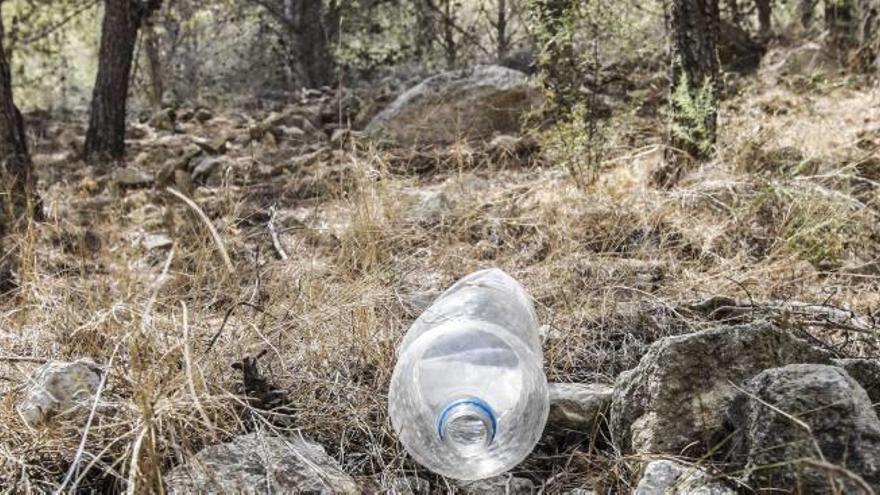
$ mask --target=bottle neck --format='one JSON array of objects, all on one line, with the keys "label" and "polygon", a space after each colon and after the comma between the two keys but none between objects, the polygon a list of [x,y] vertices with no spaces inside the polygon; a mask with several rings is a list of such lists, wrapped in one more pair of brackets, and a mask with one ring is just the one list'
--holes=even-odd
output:
[{"label": "bottle neck", "polygon": [[471,397],[453,401],[446,405],[438,416],[437,425],[437,432],[441,442],[462,453],[472,453],[486,450],[492,443],[496,435],[497,419],[493,410],[487,403],[478,398]]}]

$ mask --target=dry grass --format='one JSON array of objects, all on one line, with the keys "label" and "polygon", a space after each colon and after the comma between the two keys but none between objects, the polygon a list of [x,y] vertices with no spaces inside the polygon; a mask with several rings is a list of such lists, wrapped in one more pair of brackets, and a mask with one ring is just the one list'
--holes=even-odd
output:
[{"label": "dry grass", "polygon": [[[721,158],[689,175],[675,190],[655,190],[648,185],[651,170],[660,165],[659,135],[631,150],[618,145],[596,184],[587,190],[577,188],[565,171],[547,164],[494,166],[469,147],[453,149],[426,174],[406,174],[388,153],[360,145],[324,157],[311,170],[335,170],[344,175],[301,173],[257,185],[261,166],[272,165],[260,149],[246,151],[221,188],[198,189],[193,198],[217,230],[218,242],[186,205],[160,190],[103,192],[102,179],[74,163],[43,184],[50,219],[13,240],[24,255],[20,270],[21,289],[0,303],[0,485],[12,493],[53,491],[70,471],[69,490],[160,492],[162,474],[206,445],[221,442],[255,425],[296,428],[323,444],[348,472],[365,480],[423,471],[404,455],[391,430],[384,403],[396,345],[422,302],[462,275],[486,265],[500,266],[524,282],[536,299],[542,322],[550,326],[545,365],[551,381],[610,380],[633,365],[656,338],[715,324],[706,318],[680,309],[688,302],[719,295],[754,304],[795,301],[833,304],[870,317],[880,308],[880,221],[880,183],[867,158],[878,150],[856,146],[871,124],[851,119],[878,96],[869,88],[834,86],[814,98],[757,82],[728,105]],[[73,359],[84,356],[112,365],[78,464],[71,464],[84,432],[68,422],[36,431],[29,430],[14,411],[29,374],[41,359]],[[517,472],[547,481],[547,494],[578,486],[593,486],[600,492],[628,490],[626,463],[612,454],[600,434],[543,445]],[[291,409],[285,421],[249,408],[241,395],[241,374],[230,365],[263,353],[258,365],[269,380],[286,391]],[[449,214],[430,222],[412,219],[413,190],[443,190],[453,203]],[[139,242],[144,233],[166,231],[175,242],[171,251],[146,251]],[[877,355],[874,338],[848,339],[840,353]],[[765,113],[772,98],[798,101],[786,115]],[[280,260],[267,226],[271,206],[277,210],[273,225],[288,259]],[[843,342],[841,329],[811,329],[823,342]],[[660,123],[637,119],[620,127],[660,129]],[[217,242],[228,250],[234,270],[227,270]],[[801,155],[773,151],[794,148]],[[290,181],[311,181],[305,189]],[[314,191],[299,198],[292,191]]]}]

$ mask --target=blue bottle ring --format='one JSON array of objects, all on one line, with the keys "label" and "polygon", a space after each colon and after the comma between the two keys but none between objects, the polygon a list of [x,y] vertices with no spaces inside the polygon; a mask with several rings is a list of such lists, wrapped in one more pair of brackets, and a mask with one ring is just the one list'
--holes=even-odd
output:
[{"label": "blue bottle ring", "polygon": [[443,432],[443,428],[450,413],[455,409],[462,406],[474,406],[479,409],[487,415],[491,424],[491,434],[489,440],[489,445],[493,442],[496,435],[497,427],[497,419],[495,414],[490,405],[478,398],[473,397],[454,401],[446,406],[440,414],[437,424],[437,432],[441,441],[445,440]]}]

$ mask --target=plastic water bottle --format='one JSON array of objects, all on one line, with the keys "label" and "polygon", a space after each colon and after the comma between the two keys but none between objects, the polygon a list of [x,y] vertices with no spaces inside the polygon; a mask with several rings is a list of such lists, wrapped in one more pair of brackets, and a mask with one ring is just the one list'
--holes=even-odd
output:
[{"label": "plastic water bottle", "polygon": [[523,286],[500,269],[489,269],[470,274],[457,282],[444,293],[415,321],[398,349],[398,357],[389,392],[389,410],[393,426],[405,448],[420,463],[436,473],[462,480],[478,480],[501,474],[521,462],[533,449],[541,435],[547,419],[549,400],[536,314],[530,298]]}]

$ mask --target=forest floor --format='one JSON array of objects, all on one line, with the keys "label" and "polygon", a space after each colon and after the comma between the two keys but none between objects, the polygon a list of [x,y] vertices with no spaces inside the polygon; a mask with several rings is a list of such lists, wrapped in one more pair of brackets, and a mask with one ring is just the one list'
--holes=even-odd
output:
[{"label": "forest floor", "polygon": [[[24,258],[16,276],[19,289],[0,303],[0,485],[16,492],[47,490],[61,482],[84,435],[72,424],[30,430],[15,410],[30,372],[45,360],[89,357],[110,369],[80,462],[80,487],[121,486],[136,476],[141,487],[157,486],[161,474],[199,450],[251,428],[253,413],[241,398],[242,374],[231,365],[254,355],[265,378],[286,392],[292,415],[286,424],[325,446],[347,471],[365,482],[412,472],[431,477],[405,456],[390,427],[385,399],[398,341],[425,304],[456,279],[481,267],[499,266],[523,282],[534,297],[546,332],[546,369],[549,380],[607,382],[636,364],[648,345],[661,336],[707,327],[729,318],[800,320],[799,330],[846,356],[878,356],[876,339],[815,323],[815,313],[799,314],[799,303],[825,305],[875,319],[880,313],[880,89],[854,76],[784,76],[767,63],[758,74],[737,79],[723,110],[718,159],[688,172],[674,188],[655,188],[650,176],[663,162],[663,117],[630,113],[615,123],[607,158],[594,184],[578,188],[569,171],[549,163],[540,152],[492,149],[464,144],[433,151],[389,150],[351,139],[290,144],[273,138],[251,139],[269,111],[214,110],[210,118],[179,121],[174,132],[136,124],[129,145],[133,166],[162,178],[164,164],[211,147],[218,135],[229,137],[227,150],[216,155],[225,168],[188,192],[218,233],[216,239],[193,209],[162,186],[127,187],[116,173],[88,167],[70,157],[81,136],[75,124],[61,126],[37,146],[36,161],[47,218],[16,239]],[[543,445],[516,471],[556,493],[576,487],[628,492],[626,464],[599,438],[574,438]],[[693,303],[713,297],[720,306],[746,308],[737,312],[708,312]],[[185,176],[174,187],[186,189]]]}]

